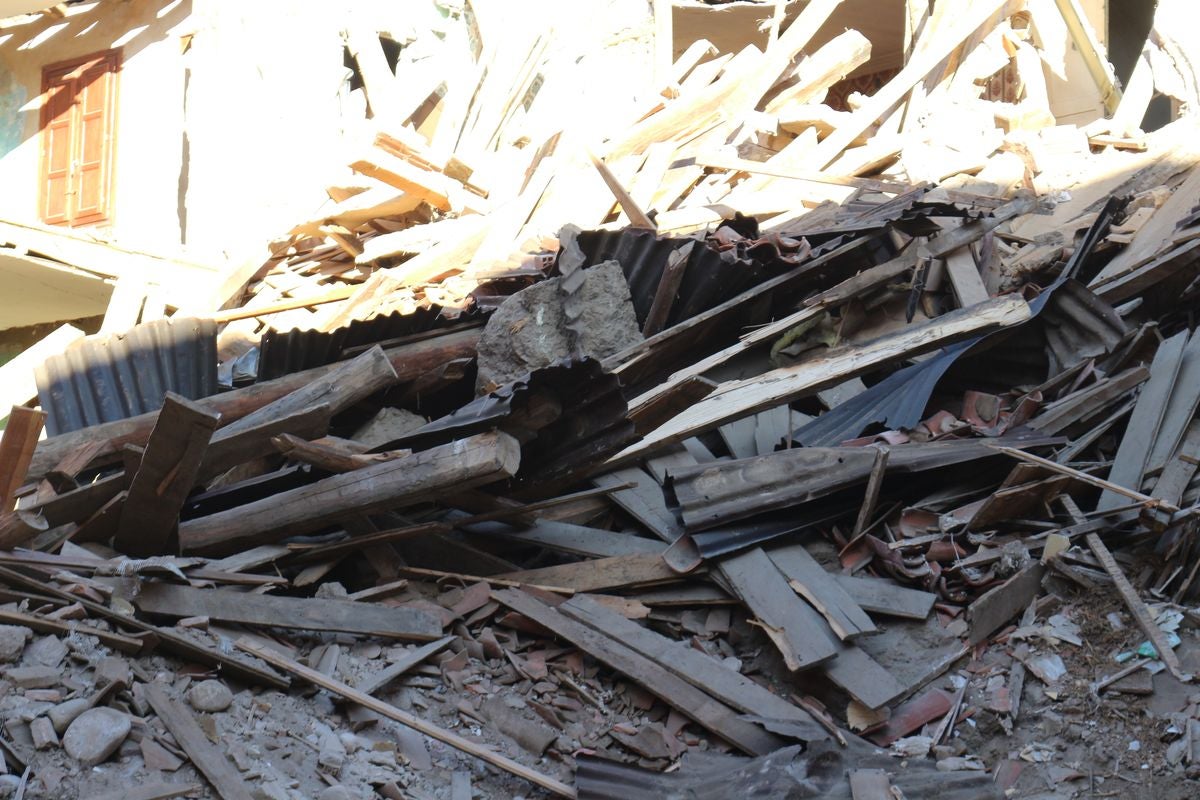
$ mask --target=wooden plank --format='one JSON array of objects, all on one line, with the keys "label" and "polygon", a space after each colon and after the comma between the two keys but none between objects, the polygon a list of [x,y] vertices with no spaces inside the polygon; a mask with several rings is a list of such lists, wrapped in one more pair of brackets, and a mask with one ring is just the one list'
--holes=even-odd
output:
[{"label": "wooden plank", "polygon": [[176,532],[180,510],[195,482],[212,435],[221,417],[172,392],[168,391],[138,468],[132,479],[117,527],[114,544],[117,549],[131,556],[152,556],[167,553],[171,538]]},{"label": "wooden plank", "polygon": [[869,372],[878,366],[932,350],[963,339],[1023,322],[1031,316],[1028,305],[1018,297],[1000,297],[967,309],[960,309],[920,325],[909,326],[864,344],[840,347],[797,365],[773,370],[754,378],[723,382],[714,393],[612,458],[609,463],[618,466],[658,451],[665,447],[751,413],[795,400]]},{"label": "wooden plank", "polygon": [[1113,580],[1116,587],[1124,602],[1140,628],[1154,646],[1160,659],[1174,678],[1186,683],[1192,678],[1185,674],[1177,656],[1167,640],[1166,636],[1155,622],[1153,616],[1103,542],[1097,533],[1089,533],[1085,536],[1089,548]]},{"label": "wooden plank", "polygon": [[145,582],[133,602],[143,612],[178,617],[206,616],[214,620],[313,631],[336,631],[416,641],[436,639],[442,632],[440,621],[426,611],[326,598],[304,598],[254,594],[229,590],[202,589],[176,584]]},{"label": "wooden plank", "polygon": [[645,321],[642,332],[644,337],[653,336],[665,328],[688,266],[688,260],[694,246],[694,241],[690,241],[672,251],[668,257],[658,284],[652,304]]},{"label": "wooden plank", "polygon": [[878,446],[875,458],[864,494],[864,498],[855,522],[851,537],[853,540],[866,530],[873,518],[886,469],[889,456],[889,449],[885,446]]},{"label": "wooden plank", "polygon": [[373,695],[381,689],[422,662],[443,650],[458,637],[451,635],[423,645],[407,652],[402,658],[383,669],[358,681],[354,689],[368,695]]},{"label": "wooden plank", "polygon": [[781,114],[790,106],[822,101],[827,90],[870,59],[872,42],[856,30],[846,30],[823,45],[815,52],[801,60],[789,78],[795,82],[767,101],[763,109],[770,114]]},{"label": "wooden plank", "polygon": [[791,703],[738,672],[723,665],[710,656],[692,648],[686,643],[673,641],[626,618],[584,595],[577,595],[558,607],[559,612],[625,645],[720,701],[742,712],[772,719],[788,720],[808,729],[809,742],[827,738],[826,730],[805,710]]},{"label": "wooden plank", "polygon": [[1149,378],[1149,370],[1142,366],[1127,369],[1116,375],[1101,380],[1043,408],[1039,414],[1029,421],[1029,427],[1047,434],[1056,435],[1076,422],[1088,417],[1121,398]]},{"label": "wooden plank", "polygon": [[103,618],[116,625],[153,637],[161,648],[185,660],[212,666],[226,675],[255,684],[286,690],[290,682],[274,672],[242,659],[236,659],[217,648],[204,646],[170,628],[156,626],[130,615],[116,611],[101,603],[97,603],[6,567],[0,567],[0,580],[10,586],[22,588],[37,595],[48,595],[67,604],[78,603],[94,617]]},{"label": "wooden plank", "polygon": [[[1067,475],[1087,484],[1098,487],[1107,492],[1152,506],[1159,506],[1172,510],[1178,510],[1173,506],[1153,497],[1072,468],[1014,448],[988,445],[999,451],[1023,461],[1041,466],[1052,472]],[[1124,504],[1119,502],[1114,508]]]},{"label": "wooden plank", "polygon": [[23,406],[37,399],[38,394],[34,371],[49,358],[63,352],[72,343],[85,337],[83,331],[69,324],[64,324],[7,362],[0,366],[0,408],[8,408],[12,406]]},{"label": "wooden plank", "polygon": [[277,418],[237,430],[218,429],[210,440],[197,476],[197,483],[202,483],[225,472],[235,466],[275,452],[273,438],[280,435],[289,434],[311,439],[321,437],[327,432],[331,413],[330,406],[321,405],[285,414]]},{"label": "wooden plank", "polygon": [[1180,366],[1146,462],[1145,473],[1151,475],[1159,474],[1178,447],[1189,424],[1193,420],[1200,405],[1200,335],[1192,335],[1183,350]]},{"label": "wooden plank", "polygon": [[863,610],[872,613],[917,620],[923,620],[927,618],[937,597],[935,594],[901,586],[882,578],[867,578],[847,575],[833,574],[833,578]]},{"label": "wooden plank", "polygon": [[846,640],[876,631],[875,625],[849,594],[808,552],[802,544],[794,544],[766,551],[769,558],[788,581],[790,586],[810,603],[826,620],[839,639]]},{"label": "wooden plank", "polygon": [[[1184,331],[1162,342],[1151,364],[1149,379],[1143,386],[1113,461],[1108,477],[1109,482],[1136,491],[1140,490],[1152,447],[1170,400],[1182,362],[1188,333]],[[1119,493],[1105,489],[1097,504],[1097,510],[1107,510],[1127,503]]]},{"label": "wooden plank", "polygon": [[47,415],[44,411],[22,406],[13,406],[8,416],[8,421],[0,439],[0,515],[13,509],[16,491],[24,484]]},{"label": "wooden plank", "polygon": [[472,524],[463,528],[465,532],[485,538],[499,538],[515,544],[530,544],[563,553],[591,558],[599,558],[647,553],[661,555],[667,548],[662,542],[624,532],[604,530],[550,520],[539,519],[527,528],[516,528],[500,523],[484,523]]},{"label": "wooden plank", "polygon": [[780,744],[778,739],[752,724],[742,721],[732,709],[663,668],[660,664],[642,655],[626,644],[573,620],[524,592],[513,590],[493,591],[494,599],[576,646],[598,661],[621,673],[712,733],[751,755],[762,755],[774,751]]},{"label": "wooden plank", "polygon": [[613,194],[617,202],[629,219],[631,227],[652,230],[657,230],[654,222],[639,206],[605,162],[589,151],[588,156],[603,180]]},{"label": "wooden plank", "polygon": [[962,43],[1006,5],[1007,0],[982,0],[972,4],[957,17],[952,28],[919,51],[898,74],[869,98],[832,134],[810,151],[799,163],[802,168],[819,170],[828,166],[856,139],[900,102],[913,86],[921,81]]},{"label": "wooden plank", "polygon": [[144,685],[144,694],[148,703],[195,767],[209,782],[222,800],[252,800],[253,796],[249,786],[230,760],[205,735],[192,713],[181,703],[171,698],[160,684],[151,682]]},{"label": "wooden plank", "polygon": [[1175,454],[1167,463],[1154,486],[1152,496],[1176,506],[1180,503],[1187,488],[1200,463],[1200,419],[1191,423],[1180,446]]},{"label": "wooden plank", "polygon": [[478,758],[502,770],[533,783],[561,797],[573,798],[577,795],[571,787],[522,765],[494,751],[364,693],[243,637],[235,642],[236,647],[321,688],[446,744],[455,749]]},{"label": "wooden plank", "polygon": [[1039,562],[1032,562],[1006,581],[994,587],[979,597],[968,607],[967,618],[969,625],[968,642],[973,646],[985,641],[990,635],[1028,606],[1041,590],[1041,581],[1045,573],[1045,566]]},{"label": "wooden plank", "polygon": [[732,590],[752,612],[765,632],[780,651],[789,670],[796,671],[809,668],[833,659],[839,653],[827,632],[828,626],[819,614],[793,591],[784,577],[761,548],[755,548],[743,553],[722,559],[717,570]]},{"label": "wooden plank", "polygon": [[226,436],[258,426],[268,421],[321,405],[328,405],[332,414],[336,414],[377,391],[397,383],[400,378],[383,348],[376,346],[352,360],[341,362],[331,371],[256,409],[223,427],[223,432]]},{"label": "wooden plank", "polygon": [[1117,253],[1089,284],[1089,288],[1102,287],[1097,290],[1103,293],[1103,285],[1122,277],[1152,260],[1157,256],[1175,247],[1175,233],[1181,222],[1190,216],[1200,201],[1200,170],[1192,169],[1182,183],[1173,191],[1168,199],[1134,235],[1129,245]]},{"label": "wooden plank", "polygon": [[384,153],[375,153],[368,159],[359,159],[348,165],[353,171],[398,189],[443,212],[450,211],[452,205],[450,197],[454,190],[452,182],[443,174],[422,169],[408,162]]},{"label": "wooden plank", "polygon": [[633,586],[643,586],[679,580],[681,576],[669,567],[660,553],[638,553],[629,555],[618,556],[500,574],[493,577],[522,584],[553,586],[584,592],[589,592]]},{"label": "wooden plank", "polygon": [[137,655],[145,651],[150,643],[145,640],[126,636],[72,620],[67,622],[36,614],[0,608],[0,624],[22,626],[41,633],[58,635],[65,638],[75,634],[80,635],[95,636],[101,644],[114,650],[132,655]]},{"label": "wooden plank", "polygon": [[667,507],[662,487],[641,468],[629,467],[596,476],[591,480],[596,486],[604,488],[633,483],[634,487],[611,492],[609,496],[612,501],[658,537],[668,543],[675,542],[685,531],[673,512]]},{"label": "wooden plank", "polygon": [[180,546],[185,551],[232,550],[317,530],[349,513],[367,514],[428,500],[432,493],[466,489],[516,474],[520,457],[520,445],[507,434],[497,432],[478,435],[352,472],[337,475],[263,499],[185,522],[180,527]]}]

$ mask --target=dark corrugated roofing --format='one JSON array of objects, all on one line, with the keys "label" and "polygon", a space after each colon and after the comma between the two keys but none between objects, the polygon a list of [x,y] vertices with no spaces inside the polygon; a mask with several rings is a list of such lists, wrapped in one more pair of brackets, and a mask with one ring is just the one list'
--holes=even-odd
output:
[{"label": "dark corrugated roofing", "polygon": [[467,322],[481,315],[473,308],[462,313],[455,308],[453,316],[447,315],[443,307],[432,304],[407,313],[399,311],[367,320],[354,320],[346,325],[329,332],[310,329],[293,329],[285,332],[268,330],[261,339],[257,381],[262,381],[335,362],[344,358],[348,350]]},{"label": "dark corrugated roofing", "polygon": [[47,413],[46,427],[48,435],[53,436],[101,423],[115,421],[159,409],[168,390],[190,399],[199,399],[217,392],[216,326],[213,321],[193,318],[172,318],[143,323],[121,334],[88,337],[72,344],[63,353],[49,358],[35,373],[40,405]]},{"label": "dark corrugated roofing", "polygon": [[578,476],[637,438],[632,424],[627,417],[627,406],[617,376],[604,371],[599,362],[588,357],[578,360],[564,360],[512,382],[403,437],[380,446],[379,451],[401,448],[425,449],[488,430],[503,429],[522,442],[521,468],[515,479],[540,494],[552,494],[555,487]]}]

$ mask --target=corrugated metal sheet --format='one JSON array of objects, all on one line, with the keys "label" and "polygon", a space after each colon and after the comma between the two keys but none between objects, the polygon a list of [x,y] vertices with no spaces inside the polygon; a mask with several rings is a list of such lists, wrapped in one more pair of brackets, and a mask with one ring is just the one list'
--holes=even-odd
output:
[{"label": "corrugated metal sheet", "polygon": [[441,306],[431,304],[408,313],[399,311],[367,320],[355,320],[340,328],[327,332],[310,329],[294,329],[284,332],[268,330],[261,339],[257,381],[262,381],[335,362],[345,357],[348,351],[381,342],[482,319],[482,314],[473,308],[467,311],[454,310],[454,316],[447,315]]},{"label": "corrugated metal sheet", "polygon": [[206,397],[217,392],[216,325],[212,320],[184,318],[158,320],[141,324],[122,334],[88,337],[73,344],[63,353],[48,359],[35,373],[40,405],[47,413],[46,427],[48,435],[54,436],[104,422],[115,421],[159,409],[168,390],[190,399]]},{"label": "corrugated metal sheet", "polygon": [[629,285],[639,326],[643,326],[652,305],[669,255],[689,242],[694,242],[681,283],[666,326],[674,325],[711,308],[781,272],[796,266],[806,257],[816,255],[805,241],[777,235],[760,236],[756,222],[750,218],[739,218],[723,225],[706,237],[661,237],[645,229],[627,228],[617,231],[594,230],[579,233],[577,240],[589,266],[612,260],[618,261]]},{"label": "corrugated metal sheet", "polygon": [[[697,241],[691,238],[660,237],[650,231],[626,228],[620,231],[587,231],[580,233],[577,240],[586,257],[588,266],[611,260],[619,261],[629,286],[639,327],[643,327],[651,307],[669,255],[689,241]],[[734,249],[719,252],[698,240],[688,257],[684,276],[667,322],[668,327],[693,316],[766,279],[769,275],[764,266]]]},{"label": "corrugated metal sheet", "polygon": [[923,417],[925,408],[937,384],[960,357],[976,348],[980,351],[1010,336],[1023,334],[1033,320],[1037,320],[1058,289],[1076,276],[1098,243],[1108,231],[1120,202],[1117,198],[1110,198],[1055,282],[1030,303],[1031,320],[1013,331],[1003,331],[978,337],[949,347],[933,358],[898,371],[864,392],[816,419],[796,432],[795,440],[809,446],[832,445],[855,438],[873,424],[881,424],[888,429],[913,428]]}]

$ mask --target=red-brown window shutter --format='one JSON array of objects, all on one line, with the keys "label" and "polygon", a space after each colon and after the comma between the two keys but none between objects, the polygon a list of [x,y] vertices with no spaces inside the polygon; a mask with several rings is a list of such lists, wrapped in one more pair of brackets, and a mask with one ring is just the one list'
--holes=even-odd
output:
[{"label": "red-brown window shutter", "polygon": [[106,221],[110,216],[117,77],[120,65],[120,51],[108,51],[83,58],[46,67],[43,74],[41,185],[41,217],[45,223],[76,226]]}]

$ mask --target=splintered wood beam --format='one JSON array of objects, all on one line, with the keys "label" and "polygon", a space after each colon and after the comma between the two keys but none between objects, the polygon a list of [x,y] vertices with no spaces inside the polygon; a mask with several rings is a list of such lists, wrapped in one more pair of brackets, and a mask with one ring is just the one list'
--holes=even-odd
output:
[{"label": "splintered wood beam", "polygon": [[593,592],[635,586],[645,586],[677,581],[681,578],[664,560],[661,553],[647,552],[629,554],[501,574],[492,577],[516,584],[560,587],[574,591]]},{"label": "splintered wood beam", "polygon": [[120,516],[114,542],[116,548],[127,555],[142,557],[166,554],[177,525],[180,509],[193,487],[212,435],[219,422],[219,416],[172,392],[168,391],[138,468],[132,479]]},{"label": "splintered wood beam", "polygon": [[721,562],[719,571],[732,590],[752,612],[783,656],[789,668],[795,670],[818,664],[829,680],[868,708],[880,708],[903,694],[904,688],[886,669],[857,646],[836,640],[822,616],[795,592],[781,572],[760,547]]},{"label": "splintered wood beam", "polygon": [[13,406],[8,416],[8,421],[0,439],[0,515],[13,509],[16,491],[24,484],[47,414],[43,411],[22,406]]},{"label": "splintered wood beam", "polygon": [[520,461],[520,444],[507,434],[498,432],[482,434],[445,444],[413,455],[334,476],[234,508],[184,522],[180,527],[180,546],[186,552],[229,550],[276,541],[285,537],[318,530],[349,514],[368,514],[425,501],[437,492],[458,491],[515,475]]},{"label": "splintered wood beam", "polygon": [[836,658],[837,650],[827,633],[828,625],[814,609],[798,597],[785,578],[761,548],[755,548],[722,560],[718,568],[720,575],[758,621],[759,625],[780,652],[788,669],[794,671],[809,668]]},{"label": "splintered wood beam", "polygon": [[426,610],[395,607],[326,598],[305,598],[250,594],[231,590],[201,589],[175,584],[145,582],[133,602],[142,612],[177,617],[207,617],[216,620],[253,625],[316,631],[335,631],[414,641],[428,641],[441,635],[441,622]]},{"label": "splintered wood beam", "polygon": [[656,230],[656,225],[639,206],[606,163],[589,150],[587,155],[605,183],[613,194],[617,202],[628,217],[631,227],[652,230]]},{"label": "splintered wood beam", "polygon": [[687,269],[689,257],[696,242],[690,241],[670,253],[668,257],[642,331],[644,337],[652,336],[665,328],[680,287]]},{"label": "splintered wood beam", "polygon": [[[97,425],[49,438],[39,443],[30,467],[30,477],[41,478],[71,451],[88,442],[103,441],[107,443],[104,453],[108,464],[120,459],[116,455],[124,444],[145,444],[159,413],[155,411],[126,419]],[[195,401],[207,411],[219,413],[228,428],[232,423],[273,402],[293,393],[325,382],[331,374],[338,373],[354,362],[337,362]],[[388,380],[398,383],[411,381],[449,360],[475,356],[481,328],[472,328],[387,348],[383,351],[396,375]],[[253,427],[296,411],[328,403],[331,415],[338,412],[362,398],[357,396],[358,388],[334,398],[307,397],[295,405],[279,406],[267,414],[233,430]],[[347,376],[343,374],[333,382],[342,382]]]},{"label": "splintered wood beam", "polygon": [[272,439],[272,443],[279,452],[290,459],[310,464],[330,472],[339,473],[354,471],[374,464],[388,461],[411,454],[411,450],[399,450],[370,454],[347,452],[341,448],[318,441],[311,441],[289,434],[283,434]]},{"label": "splintered wood beam", "polygon": [[457,750],[480,759],[491,765],[543,788],[560,797],[575,798],[577,794],[573,788],[504,756],[483,745],[468,740],[452,732],[373,697],[344,683],[312,669],[246,638],[235,641],[235,646],[273,666],[290,673],[312,684],[450,746]]},{"label": "splintered wood beam", "polygon": [[146,700],[164,725],[198,771],[208,780],[221,800],[253,800],[254,796],[239,772],[221,750],[207,738],[193,714],[184,705],[171,698],[160,684],[151,682],[144,685]]},{"label": "splintered wood beam", "polygon": [[811,556],[801,543],[772,549],[768,553],[769,558],[788,581],[791,588],[803,597],[823,616],[838,638],[844,641],[865,634],[874,633],[877,629],[870,618],[840,583]]},{"label": "splintered wood beam", "polygon": [[596,660],[621,673],[712,733],[750,755],[763,755],[779,748],[779,740],[756,725],[741,720],[735,711],[685,680],[665,669],[661,663],[645,656],[627,644],[570,618],[525,592],[510,589],[493,591],[492,597],[503,605],[543,627],[582,650]]},{"label": "splintered wood beam", "polygon": [[1185,674],[1177,657],[1162,631],[1155,622],[1149,610],[1097,533],[1088,533],[1085,538],[1090,549],[1112,579],[1119,593],[1138,625],[1156,649],[1158,656],[1172,676],[1183,682],[1189,682],[1192,676]]},{"label": "splintered wood beam", "polygon": [[1005,296],[947,314],[920,325],[913,325],[866,343],[837,348],[794,366],[779,368],[749,379],[728,381],[706,398],[612,458],[608,466],[615,467],[646,456],[697,434],[711,430],[727,422],[810,395],[871,371],[879,366],[933,350],[969,337],[1018,324],[1029,319],[1031,312],[1026,302],[1018,297]]},{"label": "splintered wood beam", "polygon": [[268,421],[319,405],[328,405],[332,416],[379,390],[395,384],[399,377],[383,349],[377,346],[351,360],[339,363],[335,369],[269,404],[261,407],[224,427],[222,432],[228,436],[260,425]]},{"label": "splintered wood beam", "polygon": [[219,428],[210,441],[197,477],[197,482],[202,483],[225,472],[234,466],[276,452],[272,440],[279,435],[294,435],[309,439],[323,436],[327,432],[331,413],[330,407],[323,404],[265,421],[259,424],[230,432]]}]

